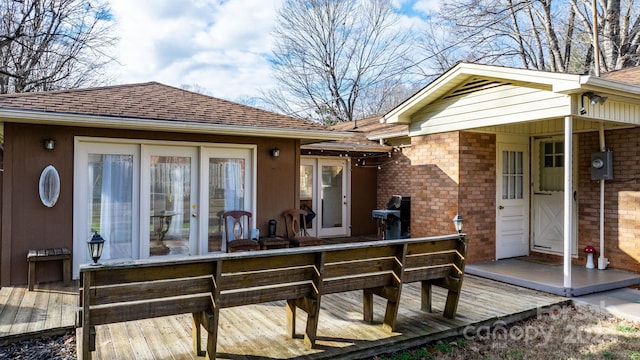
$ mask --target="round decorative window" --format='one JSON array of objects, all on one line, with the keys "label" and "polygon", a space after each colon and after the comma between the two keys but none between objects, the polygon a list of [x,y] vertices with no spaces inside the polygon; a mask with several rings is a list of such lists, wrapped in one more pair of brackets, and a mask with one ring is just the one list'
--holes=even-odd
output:
[{"label": "round decorative window", "polygon": [[56,203],[59,197],[60,189],[60,177],[58,172],[53,165],[49,165],[45,167],[41,174],[39,182],[39,192],[40,198],[43,204],[48,207],[53,207]]}]

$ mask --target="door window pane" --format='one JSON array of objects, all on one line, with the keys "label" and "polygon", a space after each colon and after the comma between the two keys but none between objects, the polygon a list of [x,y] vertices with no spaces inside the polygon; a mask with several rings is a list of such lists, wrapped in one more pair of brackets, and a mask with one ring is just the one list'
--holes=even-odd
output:
[{"label": "door window pane", "polygon": [[[313,211],[313,186],[314,182],[313,173],[314,165],[301,165],[300,170],[300,208],[308,212]],[[307,229],[309,230],[313,229],[313,221],[307,221]]]},{"label": "door window pane", "polygon": [[342,227],[342,195],[343,191],[342,187],[343,181],[343,166],[322,166],[322,227],[325,228]]},{"label": "door window pane", "polygon": [[150,217],[149,221],[150,239],[150,256],[167,255],[189,255],[190,217],[191,191],[191,157],[167,156],[151,156],[150,163]]},{"label": "door window pane", "polygon": [[562,191],[564,186],[564,141],[551,141],[544,143],[541,147],[541,157],[539,185],[541,191]]},{"label": "door window pane", "polygon": [[522,199],[524,195],[523,190],[524,173],[523,164],[523,152],[519,151],[503,151],[502,154],[503,163],[502,186],[502,199]]},{"label": "door window pane", "polygon": [[208,244],[207,248],[209,252],[222,250],[223,222],[222,213],[226,211],[237,210],[247,210],[244,208],[245,200],[245,189],[247,184],[245,184],[245,159],[241,158],[210,158],[208,170],[209,186],[209,195]]},{"label": "door window pane", "polygon": [[133,244],[132,240],[133,222],[133,155],[90,154],[88,156],[88,190],[89,227],[91,233],[98,232],[105,240],[102,259],[112,259],[133,258]]}]

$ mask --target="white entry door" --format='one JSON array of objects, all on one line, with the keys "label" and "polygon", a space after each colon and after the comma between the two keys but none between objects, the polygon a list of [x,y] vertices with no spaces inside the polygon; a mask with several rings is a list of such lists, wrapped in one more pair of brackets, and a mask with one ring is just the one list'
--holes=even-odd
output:
[{"label": "white entry door", "polygon": [[[533,181],[532,222],[532,250],[551,253],[562,254],[564,241],[564,171],[565,164],[564,149],[564,138],[560,136],[535,139],[533,143],[534,163],[533,167],[534,177]],[[577,223],[576,183],[577,176],[573,175],[574,200],[572,222]],[[576,226],[573,226],[572,247],[572,254],[576,254],[577,249],[575,240]],[[573,145],[577,143],[574,138]],[[573,164],[577,163],[574,158]],[[574,149],[573,153],[578,154]]]},{"label": "white entry door", "polygon": [[345,159],[338,159],[303,157],[301,161],[301,167],[300,174],[301,180],[300,199],[301,207],[306,210],[311,210],[317,215],[307,224],[310,235],[321,237],[338,236],[347,236],[349,228],[348,224],[349,218],[348,186],[349,182],[349,162]]},{"label": "white entry door", "polygon": [[528,144],[497,143],[497,193],[496,232],[496,259],[515,257],[528,255],[529,247],[528,234],[529,212],[529,200],[528,177],[529,161]]}]

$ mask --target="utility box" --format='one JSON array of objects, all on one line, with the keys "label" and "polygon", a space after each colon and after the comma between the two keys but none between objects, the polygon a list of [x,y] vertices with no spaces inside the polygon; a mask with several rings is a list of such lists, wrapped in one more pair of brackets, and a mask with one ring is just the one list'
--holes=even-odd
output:
[{"label": "utility box", "polygon": [[612,151],[608,151],[598,152],[591,154],[591,164],[590,168],[591,172],[591,180],[609,180],[613,179],[613,170]]}]

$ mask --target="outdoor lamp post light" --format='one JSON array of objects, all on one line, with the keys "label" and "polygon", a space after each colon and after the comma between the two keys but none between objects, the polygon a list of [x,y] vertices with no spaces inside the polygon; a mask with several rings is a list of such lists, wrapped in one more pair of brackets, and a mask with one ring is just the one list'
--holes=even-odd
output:
[{"label": "outdoor lamp post light", "polygon": [[463,221],[464,221],[463,217],[458,214],[453,218],[453,220],[454,226],[459,235],[461,234],[463,226]]},{"label": "outdoor lamp post light", "polygon": [[96,232],[95,232],[90,241],[87,242],[88,247],[90,255],[94,262],[92,265],[96,266],[99,265],[98,261],[101,257],[105,240]]}]

